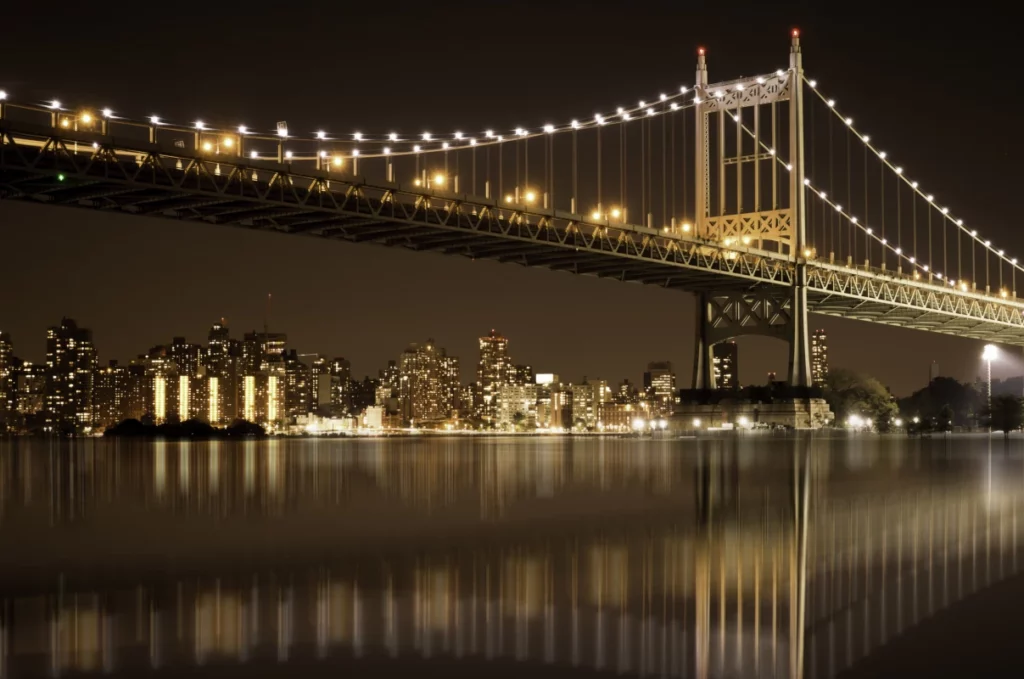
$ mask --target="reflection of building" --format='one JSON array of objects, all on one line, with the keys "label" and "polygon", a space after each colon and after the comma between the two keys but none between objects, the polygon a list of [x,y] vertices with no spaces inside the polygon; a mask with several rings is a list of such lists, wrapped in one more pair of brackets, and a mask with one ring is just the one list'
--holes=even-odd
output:
[{"label": "reflection of building", "polygon": [[713,345],[713,363],[716,387],[721,390],[734,391],[739,390],[738,375],[738,349],[735,341],[730,340]]},{"label": "reflection of building", "polygon": [[811,372],[813,385],[819,387],[823,387],[828,375],[828,359],[827,336],[824,329],[815,329],[811,336]]},{"label": "reflection of building", "polygon": [[675,402],[676,388],[676,379],[670,361],[655,361],[648,363],[647,370],[644,374],[644,387],[646,396],[654,401],[659,411],[665,414],[671,414]]},{"label": "reflection of building", "polygon": [[47,332],[47,379],[46,400],[47,426],[50,431],[80,431],[92,427],[94,418],[93,379],[97,361],[96,349],[93,345],[91,331],[78,327],[73,319],[64,318],[59,326],[49,328]]},{"label": "reflection of building", "polygon": [[485,422],[494,422],[497,416],[498,408],[499,392],[502,386],[515,380],[517,376],[517,369],[512,365],[508,352],[508,340],[499,333],[492,329],[489,335],[479,339],[480,355],[477,374],[481,395],[480,414]]},{"label": "reflection of building", "polygon": [[400,397],[403,420],[414,426],[448,419],[458,406],[459,388],[459,366],[457,357],[448,356],[444,348],[438,347],[431,338],[424,344],[412,344],[401,354],[400,365],[401,380]]}]

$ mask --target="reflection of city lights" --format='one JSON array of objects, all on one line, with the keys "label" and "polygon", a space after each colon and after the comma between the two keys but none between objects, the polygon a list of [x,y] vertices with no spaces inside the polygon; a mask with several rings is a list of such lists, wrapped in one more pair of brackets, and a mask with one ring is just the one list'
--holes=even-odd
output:
[{"label": "reflection of city lights", "polygon": [[692,423],[694,428],[700,428],[701,426],[701,422],[700,418],[693,418],[693,419]]}]

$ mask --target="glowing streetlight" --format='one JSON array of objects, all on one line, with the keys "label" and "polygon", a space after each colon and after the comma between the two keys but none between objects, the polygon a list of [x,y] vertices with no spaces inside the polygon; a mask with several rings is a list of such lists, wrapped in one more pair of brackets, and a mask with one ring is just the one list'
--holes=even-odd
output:
[{"label": "glowing streetlight", "polygon": [[992,363],[998,356],[999,352],[997,347],[992,344],[988,344],[983,348],[982,359],[986,362],[987,370],[987,394],[989,407],[991,407],[992,397],[992,378],[991,369]]}]

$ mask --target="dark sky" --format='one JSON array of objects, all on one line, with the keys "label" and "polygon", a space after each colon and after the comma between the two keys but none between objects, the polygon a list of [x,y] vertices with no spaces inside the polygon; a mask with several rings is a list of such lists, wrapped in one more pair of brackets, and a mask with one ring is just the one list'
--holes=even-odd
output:
[{"label": "dark sky", "polygon": [[[141,117],[153,113],[182,122],[197,118],[239,120],[268,128],[286,118],[292,128],[436,130],[503,128],[579,118],[692,82],[696,46],[707,46],[712,82],[787,66],[789,28],[802,28],[805,69],[885,148],[959,215],[1014,253],[1024,254],[1016,210],[1024,151],[1018,131],[1020,50],[1014,23],[994,14],[905,10],[859,5],[814,12],[797,8],[747,9],[740,3],[627,2],[215,3],[211,4],[61,3],[58,22],[47,3],[21,3],[0,45],[0,85],[19,101],[63,100]],[[688,294],[494,263],[177,222],[0,202],[0,329],[13,333],[17,353],[31,360],[43,358],[45,328],[69,314],[93,329],[102,358],[127,359],[178,334],[202,342],[210,322],[225,316],[236,334],[262,325],[266,293],[274,294],[270,325],[301,351],[348,356],[356,374],[372,373],[411,342],[432,337],[462,359],[466,380],[477,358],[476,337],[495,327],[509,337],[514,360],[575,380],[583,376],[638,380],[647,360],[671,358],[684,384],[692,363],[693,300]],[[939,361],[943,373],[967,380],[980,372],[979,342],[815,316],[811,325],[829,330],[831,364],[872,372],[901,395],[925,384],[931,360]],[[741,339],[740,381],[762,383],[767,370],[786,371],[786,345],[769,340]],[[997,374],[1022,372],[1018,359],[996,367]]]}]

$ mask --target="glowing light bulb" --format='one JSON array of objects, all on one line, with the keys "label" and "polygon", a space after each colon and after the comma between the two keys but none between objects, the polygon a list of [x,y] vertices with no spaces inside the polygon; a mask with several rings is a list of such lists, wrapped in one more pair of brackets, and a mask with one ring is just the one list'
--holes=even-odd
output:
[{"label": "glowing light bulb", "polygon": [[525,129],[523,128],[516,128],[515,130],[515,134],[519,136],[525,136],[527,133]]},{"label": "glowing light bulb", "polygon": [[113,117],[113,113],[111,109],[109,108],[104,108],[101,113],[104,118],[109,118]]},{"label": "glowing light bulb", "polygon": [[211,151],[212,149],[212,144],[209,142],[204,142],[202,145],[202,149],[205,151]]},{"label": "glowing light bulb", "polygon": [[811,185],[810,184],[810,180],[809,178],[805,178],[804,180],[804,184],[807,186]]},{"label": "glowing light bulb", "polygon": [[768,153],[770,156],[774,156],[776,152],[774,148],[770,148],[768,149]]},{"label": "glowing light bulb", "polygon": [[469,143],[472,147],[473,146],[477,145],[477,141],[475,138],[471,138],[469,139]]},{"label": "glowing light bulb", "polygon": [[853,224],[857,224],[858,222],[858,217],[854,216],[852,216],[851,215],[850,220]]},{"label": "glowing light bulb", "polygon": [[926,196],[926,200],[929,202],[933,202],[934,197],[933,194],[929,194]]},{"label": "glowing light bulb", "polygon": [[8,96],[7,92],[4,90],[0,90],[0,101],[6,100]]},{"label": "glowing light bulb", "polygon": [[343,158],[340,156],[334,156],[332,159],[332,165],[336,167],[339,167],[343,165]]},{"label": "glowing light bulb", "polygon": [[391,141],[397,141],[398,137],[397,133],[393,132],[389,133],[388,138]]},{"label": "glowing light bulb", "polygon": [[679,107],[679,105],[677,103],[673,102],[670,105],[670,109],[674,111],[678,109]]},{"label": "glowing light bulb", "polygon": [[150,123],[153,125],[159,125],[160,121],[159,117],[154,115],[150,117]]},{"label": "glowing light bulb", "polygon": [[232,148],[234,143],[234,142],[233,138],[229,137],[224,137],[222,140],[222,144],[227,148]]},{"label": "glowing light bulb", "polygon": [[652,116],[655,114],[655,110],[652,108],[648,108],[647,107],[646,112],[648,116]]},{"label": "glowing light bulb", "polygon": [[895,170],[895,171],[898,175],[902,175],[903,171],[903,168],[901,167],[897,167]]},{"label": "glowing light bulb", "polygon": [[390,147],[383,147],[382,152],[383,150],[384,155],[390,155],[391,151]]},{"label": "glowing light bulb", "polygon": [[413,147],[413,151],[417,153],[419,153],[421,150],[421,146],[419,145],[414,145]]},{"label": "glowing light bulb", "polygon": [[321,158],[325,158],[328,157],[328,152],[324,150],[319,151],[319,155]]},{"label": "glowing light bulb", "polygon": [[92,115],[87,112],[80,114],[80,121],[84,124],[90,124],[92,121]]},{"label": "glowing light bulb", "polygon": [[662,101],[666,101],[667,99],[667,95],[663,93],[659,95],[659,99]]},{"label": "glowing light bulb", "polygon": [[524,197],[527,203],[534,203],[537,197],[535,192],[531,191],[527,191]]},{"label": "glowing light bulb", "polygon": [[359,149],[354,149],[350,152],[353,158],[357,157],[361,154],[360,153]]},{"label": "glowing light bulb", "polygon": [[457,130],[454,134],[454,139],[459,140],[463,139],[463,133]]},{"label": "glowing light bulb", "polygon": [[852,118],[851,117],[847,117],[844,122],[848,126],[852,126],[853,122],[854,122]]},{"label": "glowing light bulb", "polygon": [[194,125],[196,130],[201,130],[205,129],[205,124],[201,121],[195,121]]},{"label": "glowing light bulb", "polygon": [[977,235],[977,230],[972,230],[971,229],[970,234],[972,237],[976,237]]},{"label": "glowing light bulb", "polygon": [[546,133],[553,133],[555,129],[553,125],[551,124],[545,124],[543,127],[543,131]]},{"label": "glowing light bulb", "polygon": [[240,125],[237,129],[239,133],[243,135],[248,133],[248,128],[244,125]]},{"label": "glowing light bulb", "polygon": [[59,110],[61,107],[61,103],[58,99],[54,99],[48,107],[55,110]]},{"label": "glowing light bulb", "polygon": [[948,208],[949,207],[944,207],[940,210],[943,215],[947,215],[949,211]]},{"label": "glowing light bulb", "polygon": [[878,154],[880,158],[884,160],[887,156],[887,153],[884,151],[880,151]]},{"label": "glowing light bulb", "polygon": [[918,187],[918,183],[917,181],[913,181],[911,184],[911,185],[913,189],[917,189]]},{"label": "glowing light bulb", "polygon": [[817,81],[813,79],[808,83],[811,88],[816,88],[817,84]]},{"label": "glowing light bulb", "polygon": [[592,220],[598,220],[601,218],[601,214],[598,210],[594,210],[591,215]]},{"label": "glowing light bulb", "polygon": [[865,134],[862,137],[863,142],[867,143],[870,142],[870,136]]},{"label": "glowing light bulb", "polygon": [[685,94],[688,90],[689,89],[685,86],[681,86],[680,88],[680,92],[681,94]]},{"label": "glowing light bulb", "polygon": [[494,134],[493,130],[486,130],[485,133],[485,137],[488,138],[493,138]]},{"label": "glowing light bulb", "polygon": [[441,185],[445,184],[446,179],[444,175],[440,174],[436,174],[433,178],[434,185]]},{"label": "glowing light bulb", "polygon": [[293,155],[293,152],[289,151],[285,152],[285,158],[288,159],[292,159]]},{"label": "glowing light bulb", "polygon": [[423,132],[421,136],[422,140],[426,141],[430,141],[431,139],[431,133],[427,132]]},{"label": "glowing light bulb", "polygon": [[253,160],[254,159],[258,158],[258,152],[256,151],[252,151],[250,152],[250,156]]},{"label": "glowing light bulb", "polygon": [[443,142],[442,144],[442,148],[445,149],[449,149],[450,146],[448,142]]},{"label": "glowing light bulb", "polygon": [[961,219],[957,219],[955,223],[958,225],[956,226],[962,226],[963,224],[963,220]]},{"label": "glowing light bulb", "polygon": [[784,75],[784,71],[781,69],[777,69],[775,73],[777,77],[781,77]]},{"label": "glowing light bulb", "polygon": [[763,84],[765,83],[765,79],[762,77],[757,77],[756,80],[757,84]]}]

